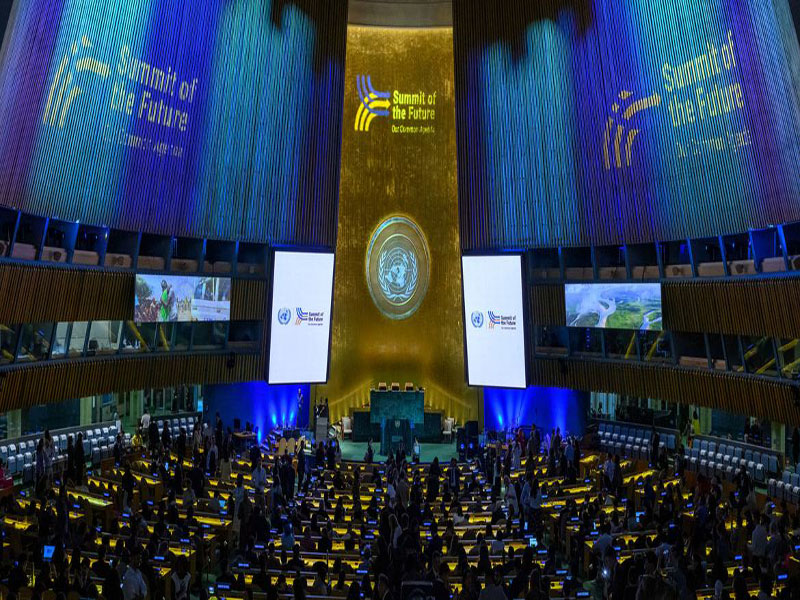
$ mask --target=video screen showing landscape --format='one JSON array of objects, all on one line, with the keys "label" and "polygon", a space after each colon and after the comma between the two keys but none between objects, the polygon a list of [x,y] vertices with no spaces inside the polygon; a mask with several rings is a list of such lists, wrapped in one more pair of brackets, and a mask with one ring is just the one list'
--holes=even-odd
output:
[{"label": "video screen showing landscape", "polygon": [[566,284],[565,289],[565,302],[568,327],[580,327],[652,331],[662,331],[662,315],[661,284]]}]

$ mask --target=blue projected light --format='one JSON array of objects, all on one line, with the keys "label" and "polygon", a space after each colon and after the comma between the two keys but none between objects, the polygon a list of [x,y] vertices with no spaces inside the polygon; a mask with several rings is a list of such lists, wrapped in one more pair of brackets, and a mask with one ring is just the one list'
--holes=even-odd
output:
[{"label": "blue projected light", "polygon": [[556,388],[532,387],[523,390],[492,388],[484,388],[484,410],[485,430],[490,431],[505,430],[506,428],[529,427],[534,424],[539,428],[549,431],[559,426],[562,433],[568,432],[575,433],[583,432],[585,428],[588,397],[586,393]]},{"label": "blue projected light", "polygon": [[338,187],[344,56],[339,44],[346,34],[346,3],[335,3],[323,12],[276,0],[77,0],[73,1],[27,0],[17,2],[6,35],[0,78],[0,203],[41,215],[57,214],[66,220],[203,237],[328,245],[336,222],[305,221],[304,211],[334,216]]},{"label": "blue projected light", "polygon": [[462,216],[462,243],[466,249],[630,243],[705,237],[800,219],[800,108],[796,92],[800,79],[796,68],[800,54],[788,0],[629,2],[612,0],[558,3],[559,10],[549,18],[542,16],[539,2],[516,2],[512,40],[494,37],[484,23],[480,0],[462,0],[453,6],[455,28],[471,33],[456,45],[459,194]]}]

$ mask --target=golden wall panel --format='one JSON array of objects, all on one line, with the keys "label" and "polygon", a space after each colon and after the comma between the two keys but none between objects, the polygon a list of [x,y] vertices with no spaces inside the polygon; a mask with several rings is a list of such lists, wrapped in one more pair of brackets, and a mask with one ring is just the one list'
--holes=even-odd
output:
[{"label": "golden wall panel", "polygon": [[[482,418],[479,392],[466,386],[463,346],[460,252],[457,201],[452,29],[393,29],[350,26],[348,30],[342,156],[330,374],[328,385],[315,387],[316,398],[328,397],[333,420],[368,402],[369,388],[380,382],[412,382],[426,388],[426,402],[461,421]],[[428,291],[417,311],[405,319],[390,319],[377,309],[368,289],[365,262],[371,235],[385,219],[394,216],[407,217],[421,229],[430,251],[430,274]],[[426,121],[403,121],[390,109],[389,116],[376,116],[368,123],[355,121],[361,104],[357,86],[358,76],[366,76],[377,91],[390,93],[389,105],[397,105],[393,92],[426,94],[425,108],[434,109],[434,118]],[[399,133],[399,125],[418,127],[413,133]]]}]

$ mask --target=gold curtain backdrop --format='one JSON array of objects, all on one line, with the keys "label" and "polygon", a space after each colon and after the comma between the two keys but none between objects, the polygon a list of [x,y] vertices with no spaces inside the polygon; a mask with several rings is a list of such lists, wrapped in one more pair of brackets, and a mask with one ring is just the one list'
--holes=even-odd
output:
[{"label": "gold curtain backdrop", "polygon": [[[314,387],[315,399],[328,398],[333,422],[369,401],[369,390],[380,382],[411,382],[426,389],[426,410],[440,410],[462,422],[473,419],[482,421],[480,393],[466,385],[463,343],[460,253],[457,200],[453,52],[452,28],[400,29],[352,26],[348,27],[338,235],[336,255],[330,375],[328,384]],[[390,319],[377,308],[368,289],[365,263],[371,235],[388,217],[406,217],[419,227],[431,253],[428,290],[418,309],[405,319]],[[359,82],[378,113],[390,113],[356,120],[362,103]],[[418,287],[425,276],[425,266],[420,260]]]}]

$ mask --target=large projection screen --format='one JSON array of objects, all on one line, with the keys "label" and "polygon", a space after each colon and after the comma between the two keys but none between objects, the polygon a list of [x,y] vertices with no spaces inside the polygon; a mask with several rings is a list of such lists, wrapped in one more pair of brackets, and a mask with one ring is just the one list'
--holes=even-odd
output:
[{"label": "large projection screen", "polygon": [[662,309],[661,284],[657,283],[604,283],[602,284],[566,284],[565,289],[565,303],[568,327],[600,328],[648,331],[662,331]]},{"label": "large projection screen", "polygon": [[520,255],[503,255],[499,256],[463,256],[462,263],[464,298],[464,320],[466,332],[467,375],[469,386],[526,388],[525,336],[523,310],[522,261]]},{"label": "large projection screen", "polygon": [[271,329],[270,340],[269,384],[326,383],[328,374],[334,259],[334,254],[277,251],[274,258],[272,298],[270,324]]},{"label": "large projection screen", "polygon": [[230,320],[231,279],[205,276],[181,276],[137,273],[136,277],[134,307],[134,322],[143,323],[209,322]]}]

